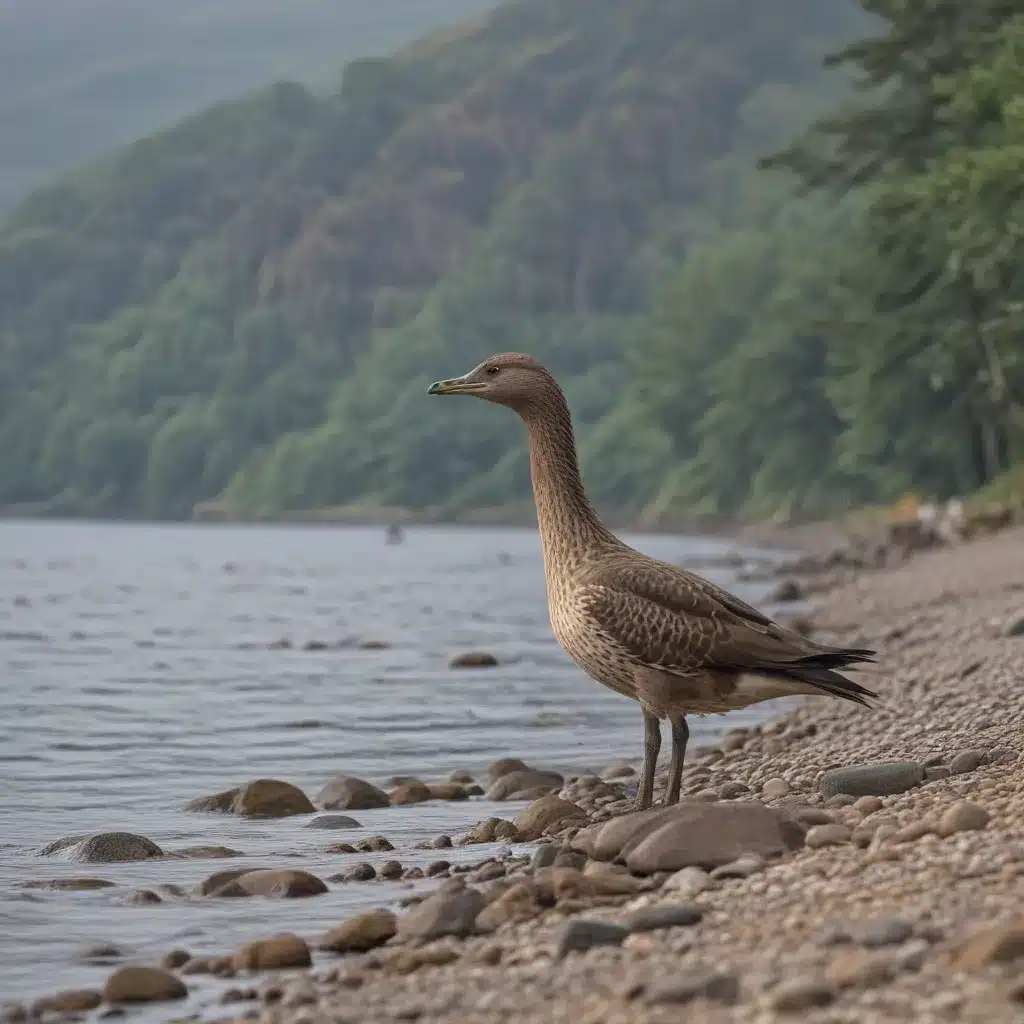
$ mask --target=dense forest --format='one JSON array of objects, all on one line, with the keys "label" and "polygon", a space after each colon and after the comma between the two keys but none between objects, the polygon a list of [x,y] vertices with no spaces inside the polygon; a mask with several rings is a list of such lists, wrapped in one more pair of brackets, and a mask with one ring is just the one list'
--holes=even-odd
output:
[{"label": "dense forest", "polygon": [[0,136],[3,140],[3,158],[0,162],[0,210],[60,172],[78,165],[112,147],[151,133],[211,104],[238,97],[279,77],[327,87],[336,84],[343,60],[390,51],[429,30],[490,9],[498,0],[176,0],[168,4],[145,0],[0,0]]},{"label": "dense forest", "polygon": [[27,199],[0,229],[0,504],[22,512],[190,516],[200,502],[234,515],[277,515],[331,507],[428,510],[436,516],[518,506],[528,494],[521,428],[498,409],[425,399],[426,382],[461,372],[492,351],[518,348],[543,358],[562,378],[578,421],[585,477],[603,509],[663,520],[699,515],[812,515],[913,490],[940,497],[974,490],[1024,458],[1021,211],[1024,151],[1024,18],[1008,0],[863,0],[862,6],[837,0],[521,0],[387,58],[350,62],[337,92],[320,96],[287,82],[199,115]]}]

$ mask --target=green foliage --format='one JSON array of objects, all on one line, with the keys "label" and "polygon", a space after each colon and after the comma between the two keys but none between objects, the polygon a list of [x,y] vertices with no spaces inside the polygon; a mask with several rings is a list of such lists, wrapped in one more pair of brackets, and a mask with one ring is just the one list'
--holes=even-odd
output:
[{"label": "green foliage", "polygon": [[[628,356],[658,280],[736,206],[734,181],[766,140],[781,141],[811,110],[807,96],[822,93],[817,56],[848,31],[856,12],[840,4],[826,12],[816,0],[785,0],[754,14],[746,0],[521,0],[480,21],[437,34],[394,56],[350,63],[336,92],[319,98],[297,84],[283,84],[187,120],[29,198],[0,229],[0,333],[6,358],[2,375],[0,502],[10,505],[51,501],[128,514],[187,515],[197,502],[218,499],[241,514],[268,514],[350,503],[431,507],[446,512],[522,500],[529,480],[520,426],[493,409],[425,400],[424,385],[441,374],[461,372],[495,349],[531,350],[565,380],[577,416],[586,471],[599,500],[621,509],[638,509],[657,491],[673,446],[663,426],[642,407],[623,407],[631,388]],[[753,187],[743,202],[763,211],[764,195]]]},{"label": "green foliage", "polygon": [[[528,493],[528,462],[520,424],[483,403],[427,400],[427,382],[464,371],[493,350],[531,351],[562,379],[576,416],[584,475],[600,505],[654,519],[692,514],[809,516],[914,490],[937,497],[974,490],[1024,458],[1024,354],[1019,341],[1024,300],[1024,18],[1001,0],[864,0],[863,9],[808,0],[546,0],[522,0],[396,54],[350,63],[336,92],[319,98],[299,85],[280,85],[191,119],[29,198],[0,230],[0,503],[36,509],[183,516],[204,500],[249,516],[336,506],[422,508],[446,515],[499,506],[518,509]],[[821,72],[818,57],[834,45],[845,77]],[[756,158],[798,131],[798,140],[757,172]],[[832,102],[836,111],[803,127]]]}]

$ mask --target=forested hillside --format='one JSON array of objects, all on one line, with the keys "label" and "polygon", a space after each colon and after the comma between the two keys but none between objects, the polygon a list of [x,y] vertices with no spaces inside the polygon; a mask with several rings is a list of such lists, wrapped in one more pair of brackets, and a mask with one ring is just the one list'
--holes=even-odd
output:
[{"label": "forested hillside", "polygon": [[168,4],[147,0],[0,0],[0,210],[58,173],[112,147],[150,133],[215,102],[232,99],[276,79],[292,79],[325,87],[335,85],[343,60],[387,52],[430,29],[491,8],[497,0],[176,0]]},{"label": "forested hillside", "polygon": [[864,0],[864,9],[840,0],[521,0],[392,57],[349,64],[338,92],[317,97],[298,85],[279,85],[142,141],[22,205],[0,231],[0,503],[25,511],[186,516],[202,501],[241,515],[271,515],[335,506],[430,509],[433,514],[513,506],[528,494],[522,430],[512,417],[482,404],[430,401],[422,393],[429,380],[462,372],[495,349],[532,351],[561,375],[579,422],[585,475],[602,508],[658,516],[827,513],[849,502],[893,498],[909,487],[937,497],[976,489],[1022,456],[1020,171],[1024,152],[1024,24],[1007,0]]}]

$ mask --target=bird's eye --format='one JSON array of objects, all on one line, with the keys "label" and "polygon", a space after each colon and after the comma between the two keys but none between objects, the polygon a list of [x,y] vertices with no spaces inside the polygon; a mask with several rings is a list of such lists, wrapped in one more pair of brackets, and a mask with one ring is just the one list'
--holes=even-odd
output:
[{"label": "bird's eye", "polygon": [[500,368],[496,366],[490,366],[485,369],[485,373],[491,376],[498,374]]}]

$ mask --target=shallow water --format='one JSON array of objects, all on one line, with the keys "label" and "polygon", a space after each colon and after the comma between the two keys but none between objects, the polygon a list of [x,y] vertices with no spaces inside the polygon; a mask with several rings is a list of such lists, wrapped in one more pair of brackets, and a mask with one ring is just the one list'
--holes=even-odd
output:
[{"label": "shallow water", "polygon": [[[385,545],[383,530],[371,528],[196,526],[7,522],[0,528],[0,998],[27,998],[66,987],[101,984],[110,969],[75,962],[82,947],[104,940],[148,961],[177,946],[199,953],[228,953],[242,942],[286,929],[312,936],[361,907],[390,905],[408,892],[395,883],[348,883],[312,900],[188,900],[141,907],[124,902],[131,888],[173,882],[190,887],[215,870],[246,864],[302,867],[324,876],[359,860],[399,859],[406,865],[486,856],[485,849],[412,851],[413,843],[442,833],[457,834],[493,812],[510,818],[519,806],[481,802],[419,805],[355,813],[363,828],[341,832],[305,828],[308,817],[259,822],[181,811],[187,800],[258,777],[283,778],[313,794],[330,777],[350,773],[382,784],[397,773],[436,779],[459,767],[480,773],[494,758],[513,755],[540,766],[576,771],[640,757],[641,727],[636,706],[584,678],[554,641],[547,621],[540,548],[533,530],[415,528],[400,545]],[[222,844],[244,851],[244,860],[164,860],[130,864],[84,865],[38,854],[42,846],[59,837],[98,830],[139,832],[169,851],[189,845]],[[726,540],[643,536],[631,541],[649,554],[686,565],[730,550]],[[117,887],[84,893],[24,889],[26,881],[84,875],[109,879]],[[397,852],[345,857],[323,853],[328,845],[377,833],[388,836]],[[773,712],[765,705],[755,713],[693,722],[693,744]],[[447,665],[453,653],[483,649],[499,657],[498,669],[453,671]],[[736,584],[729,570],[708,569],[705,574],[756,601],[764,589]],[[359,649],[361,640],[383,641],[384,650]],[[329,643],[328,651],[303,650],[308,641]],[[213,983],[189,978],[202,993]],[[292,648],[270,646],[286,637]]]}]

